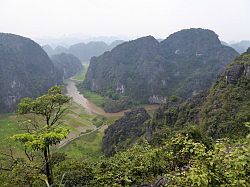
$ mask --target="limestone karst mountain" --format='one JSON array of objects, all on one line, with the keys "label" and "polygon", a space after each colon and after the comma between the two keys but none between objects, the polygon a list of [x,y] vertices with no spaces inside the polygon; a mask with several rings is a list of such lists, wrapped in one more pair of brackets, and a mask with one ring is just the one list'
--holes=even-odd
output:
[{"label": "limestone karst mountain", "polygon": [[52,62],[48,56],[38,44],[31,40],[17,35],[10,34],[0,33],[0,97],[0,112],[9,112],[14,110],[16,105],[22,97],[36,97],[47,91],[50,87],[58,83],[56,72],[54,66]]},{"label": "limestone karst mountain", "polygon": [[[115,151],[126,149],[140,140],[145,139],[152,144],[157,145],[179,133],[189,134],[190,138],[195,139],[200,142],[204,142],[208,143],[212,140],[224,138],[235,139],[240,139],[249,133],[249,128],[244,124],[250,121],[250,115],[249,111],[250,105],[250,47],[247,52],[240,56],[235,58],[218,77],[215,83],[211,86],[209,90],[202,92],[197,95],[185,100],[179,98],[173,97],[167,101],[158,108],[151,119],[147,118],[143,121],[141,120],[145,113],[139,112],[131,112],[129,116],[117,120],[114,124],[109,126],[105,133],[103,140],[103,149],[105,154],[110,155]],[[204,137],[208,138],[205,141]],[[137,124],[135,122],[137,118]]]},{"label": "limestone karst mountain", "polygon": [[104,95],[111,90],[122,95],[143,103],[160,103],[170,96],[175,95],[185,98],[195,95],[199,92],[210,87],[212,82],[228,63],[239,54],[235,50],[227,46],[222,45],[218,37],[213,31],[204,29],[185,29],[171,35],[161,42],[158,42],[153,36],[148,36],[124,43],[98,57],[91,58],[90,65],[83,86],[89,90],[98,92]]}]

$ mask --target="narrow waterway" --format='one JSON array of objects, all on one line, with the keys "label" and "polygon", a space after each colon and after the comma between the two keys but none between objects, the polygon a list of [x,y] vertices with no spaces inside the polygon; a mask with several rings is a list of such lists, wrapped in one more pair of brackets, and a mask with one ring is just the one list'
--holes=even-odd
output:
[{"label": "narrow waterway", "polygon": [[[87,99],[81,94],[79,92],[77,89],[76,85],[76,81],[75,81],[71,79],[67,79],[64,83],[65,83],[67,94],[70,97],[72,97],[73,101],[82,106],[88,113],[92,113],[105,116],[106,117],[116,117],[123,116],[125,111],[123,111],[115,113],[111,113],[105,112],[102,108],[97,106],[93,103],[91,102]],[[147,110],[154,110],[158,108],[160,106],[158,105],[144,105],[146,106],[142,106]]]}]

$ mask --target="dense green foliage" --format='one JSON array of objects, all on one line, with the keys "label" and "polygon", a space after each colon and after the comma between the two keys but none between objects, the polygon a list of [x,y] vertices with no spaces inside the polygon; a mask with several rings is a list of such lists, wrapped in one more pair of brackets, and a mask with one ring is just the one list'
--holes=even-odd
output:
[{"label": "dense green foliage", "polygon": [[245,141],[235,144],[230,144],[225,140],[218,141],[211,150],[207,150],[204,144],[196,142],[187,136],[177,135],[172,138],[164,142],[164,145],[156,148],[151,147],[148,145],[138,146],[138,145],[124,152],[120,152],[110,159],[102,161],[97,165],[96,183],[101,186],[129,186],[147,184],[153,184],[159,175],[165,178],[167,186],[248,186],[250,183],[248,174],[250,170],[249,165],[250,159],[249,135]]},{"label": "dense green foliage", "polygon": [[[66,157],[56,163],[54,167],[55,180],[57,184],[62,184],[66,186],[138,186],[148,184],[154,184],[160,181],[167,186],[199,186],[203,187],[210,186],[250,186],[249,176],[250,168],[250,137],[249,135],[244,139],[234,143],[230,143],[227,139],[217,141],[210,150],[203,144],[198,142],[186,135],[177,134],[170,139],[165,140],[164,145],[157,147],[153,147],[146,143],[140,145],[136,145],[128,150],[117,154],[110,158],[104,158],[97,162],[93,162],[81,160],[73,160]],[[23,175],[18,175],[20,179],[24,180]],[[36,172],[32,170],[33,174]]]},{"label": "dense green foliage", "polygon": [[[27,169],[27,173],[21,173],[31,177],[23,181],[23,184],[19,182],[21,185],[29,184],[31,185],[37,181],[45,181],[49,185],[53,185],[52,158],[51,147],[56,144],[60,143],[61,140],[65,139],[68,134],[68,129],[59,126],[60,124],[60,120],[67,109],[64,105],[69,102],[70,98],[62,94],[62,88],[57,86],[49,88],[48,93],[35,99],[27,98],[22,99],[18,106],[18,113],[27,119],[23,122],[24,129],[26,129],[26,133],[18,134],[12,136],[12,139],[22,144],[24,152],[26,156],[26,160],[22,158],[14,158],[11,151],[10,158],[11,158],[9,166],[6,166],[5,170],[9,171],[8,174],[11,175],[16,172],[17,176],[21,170]],[[29,168],[31,168],[31,173],[29,173]]]},{"label": "dense green foliage", "polygon": [[134,109],[129,112],[126,112],[124,116],[121,118],[115,121],[115,123],[108,127],[108,128],[105,132],[102,143],[102,148],[105,155],[108,156],[112,155],[119,151],[126,149],[129,145],[133,144],[144,132],[144,125],[143,125],[150,117],[146,110],[143,108],[137,108],[139,109]]}]

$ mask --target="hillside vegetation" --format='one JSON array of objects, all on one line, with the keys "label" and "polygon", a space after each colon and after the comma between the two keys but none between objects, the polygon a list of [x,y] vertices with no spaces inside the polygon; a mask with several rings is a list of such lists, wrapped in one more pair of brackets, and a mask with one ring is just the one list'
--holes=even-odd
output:
[{"label": "hillside vegetation", "polygon": [[[56,86],[49,89],[47,93],[34,99],[30,98],[22,99],[18,106],[17,114],[20,120],[18,122],[14,115],[2,115],[0,119],[1,130],[0,135],[4,138],[1,142],[0,149],[0,186],[70,186],[102,186],[107,187],[114,186],[119,187],[140,186],[148,187],[173,186],[222,187],[241,186],[245,187],[250,186],[250,112],[250,48],[247,52],[237,57],[225,67],[209,88],[188,98],[175,96],[165,97],[159,109],[150,116],[144,108],[139,108],[126,112],[124,116],[119,119],[115,118],[109,118],[87,113],[81,106],[71,102],[69,97],[63,95],[62,87]],[[110,94],[109,98],[113,97],[112,101],[118,100],[122,97],[132,98],[130,96],[120,95],[110,89],[104,94]],[[165,56],[172,55],[171,51],[164,51]],[[217,40],[213,40],[210,44],[216,45]],[[145,52],[144,56],[150,59],[149,54]],[[189,53],[190,47],[182,52]],[[207,50],[205,44],[202,49]],[[168,47],[174,47],[173,43]],[[224,60],[225,56],[219,58]]]},{"label": "hillside vegetation", "polygon": [[227,64],[231,62],[238,54],[235,50],[229,47],[222,45],[217,36],[213,31],[202,29],[186,29],[175,33],[159,43],[156,39],[151,36],[143,37],[132,41],[126,42],[120,45],[98,57],[93,57],[90,62],[86,77],[82,85],[83,88],[100,93],[101,95],[110,97],[104,108],[108,111],[112,112],[122,110],[130,107],[139,103],[161,103],[165,101],[169,98],[174,95],[184,98],[188,98],[211,86],[212,83]]}]

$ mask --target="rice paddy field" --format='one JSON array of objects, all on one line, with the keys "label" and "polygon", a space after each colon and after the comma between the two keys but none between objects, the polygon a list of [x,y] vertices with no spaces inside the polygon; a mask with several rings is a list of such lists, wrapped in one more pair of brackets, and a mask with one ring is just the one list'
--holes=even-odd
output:
[{"label": "rice paddy field", "polygon": [[[66,153],[69,157],[74,158],[80,158],[97,159],[102,156],[101,145],[103,135],[106,128],[117,119],[117,117],[107,118],[93,114],[89,114],[79,105],[73,102],[70,105],[68,110],[65,115],[62,119],[62,124],[70,130],[69,136],[53,149],[57,152],[61,152]],[[0,116],[0,148],[1,152],[6,153],[10,153],[10,147],[14,148],[13,149],[14,155],[23,155],[22,146],[11,139],[12,136],[18,133],[24,133],[26,129],[22,127],[22,123],[18,116],[14,114],[5,114]]]}]

